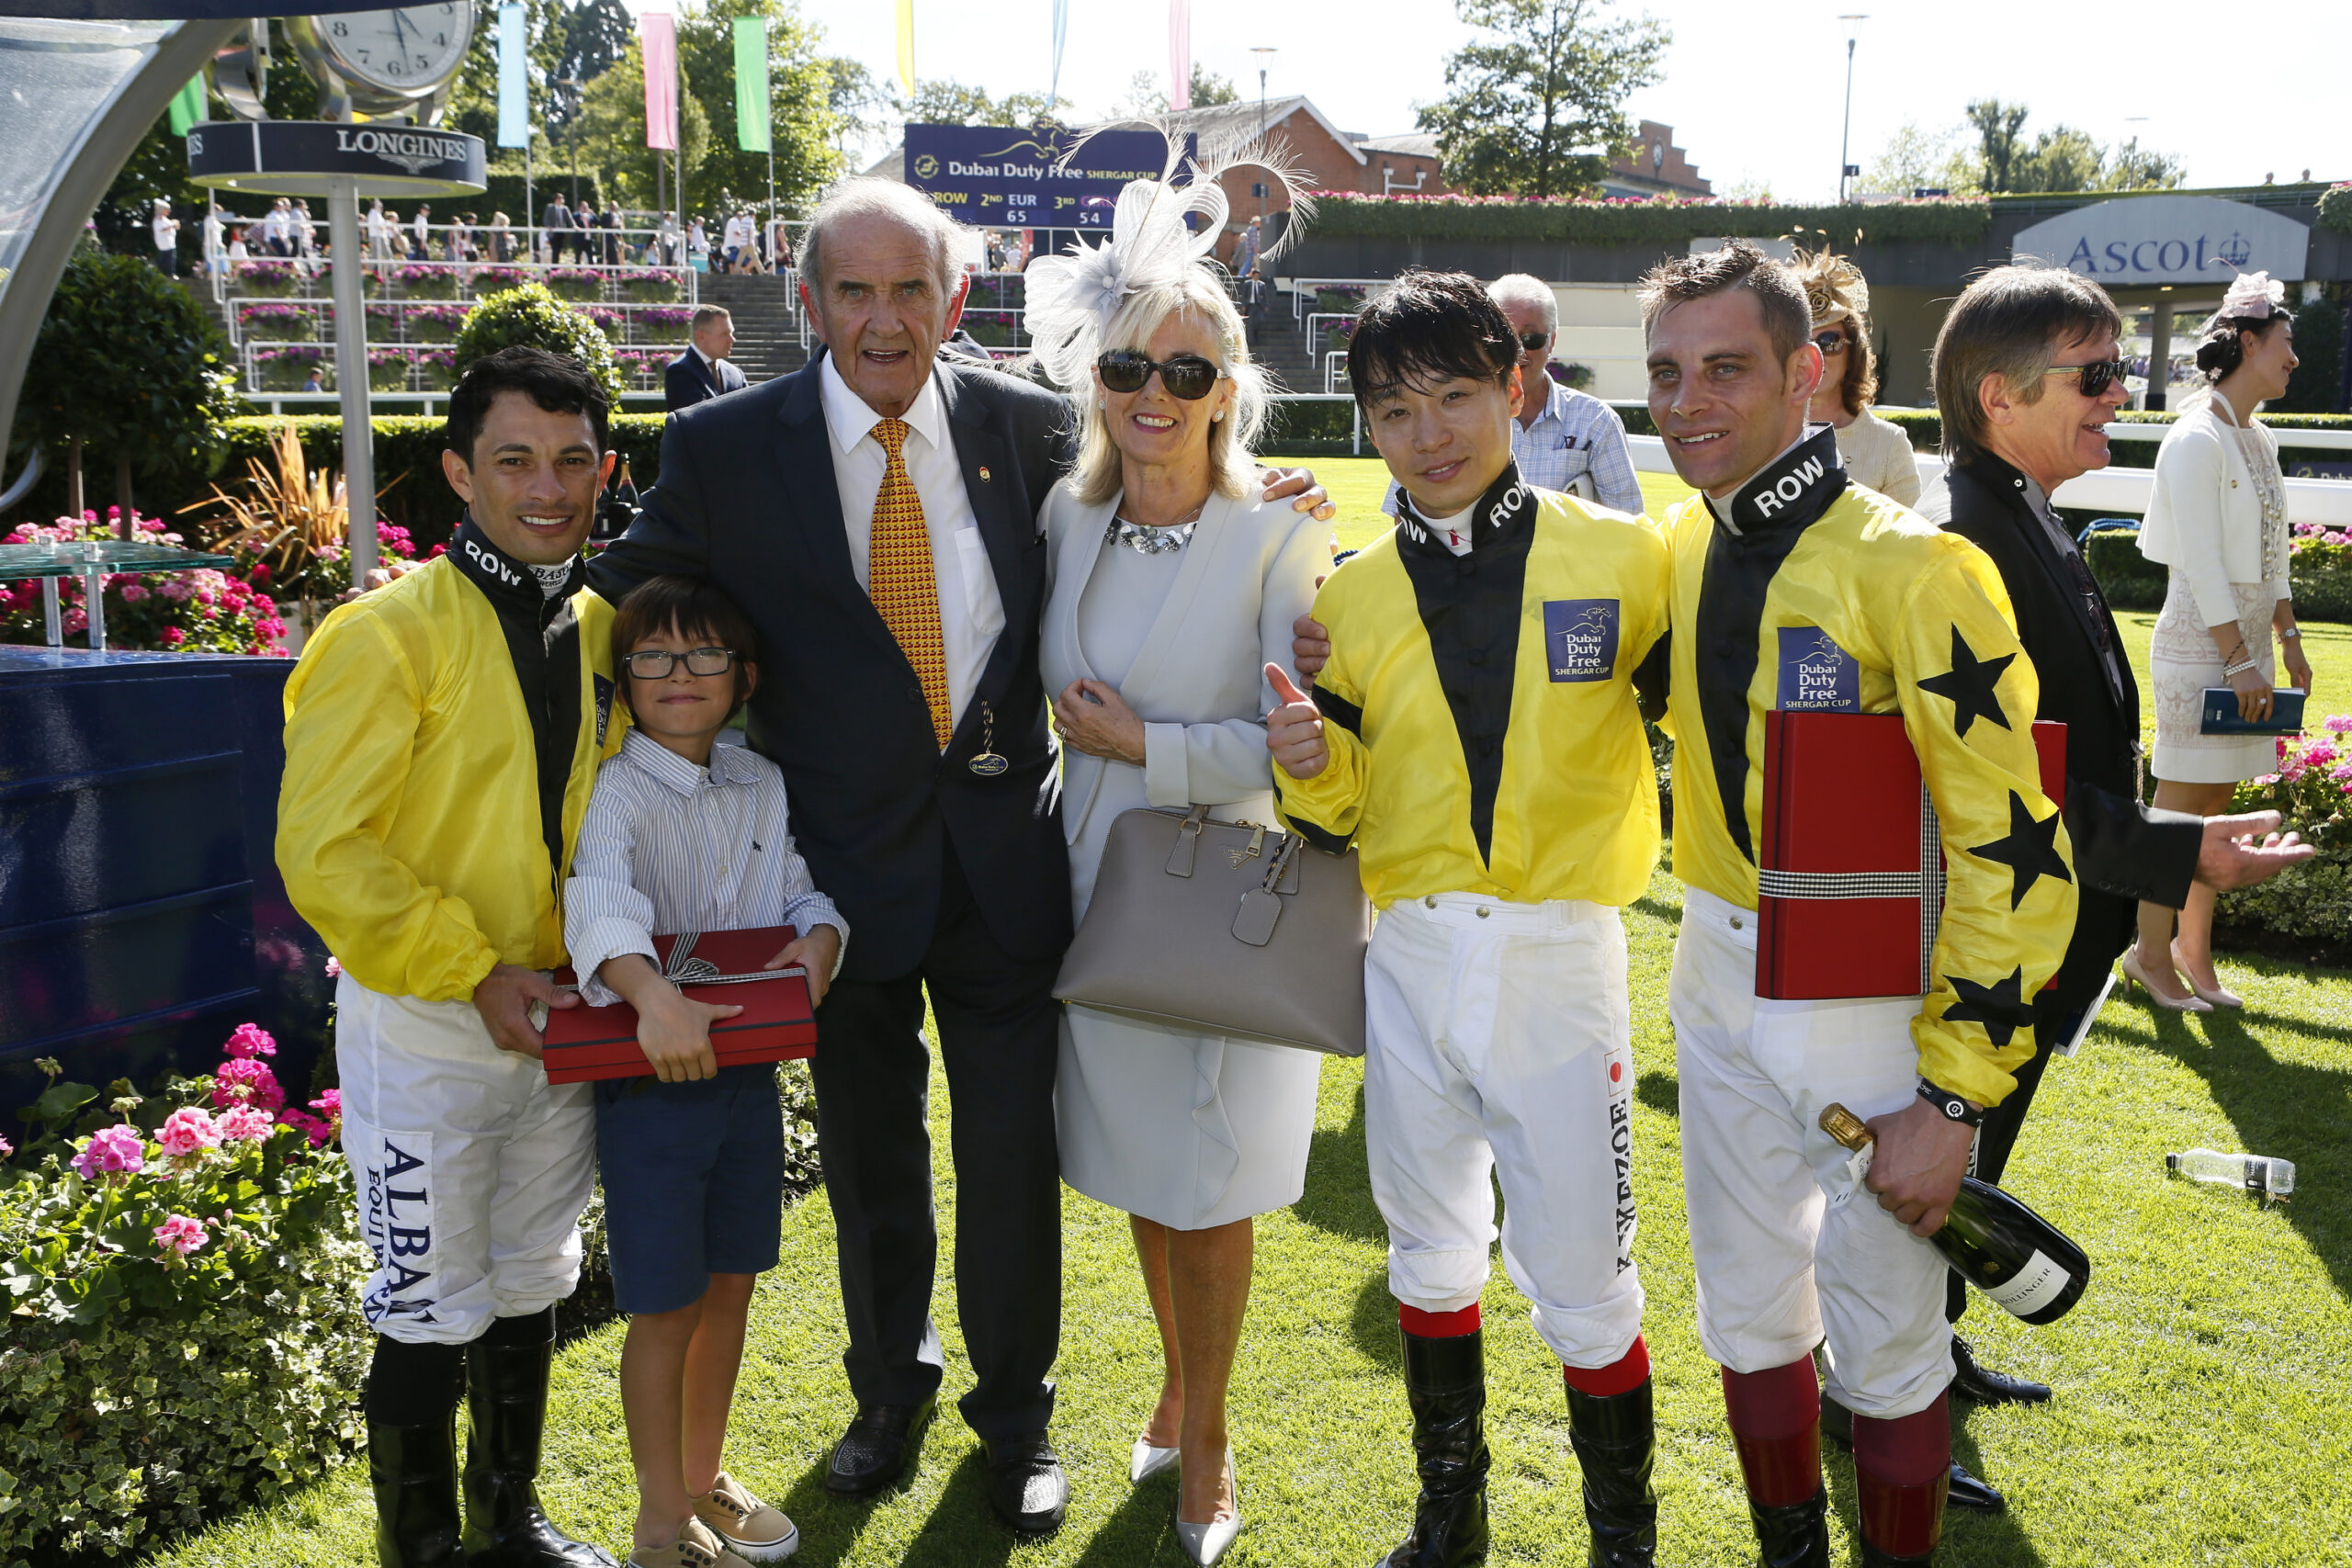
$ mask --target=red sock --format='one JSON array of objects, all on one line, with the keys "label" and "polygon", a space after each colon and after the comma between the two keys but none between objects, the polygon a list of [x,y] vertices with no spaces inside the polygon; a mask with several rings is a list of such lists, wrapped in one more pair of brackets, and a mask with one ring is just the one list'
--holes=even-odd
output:
[{"label": "red sock", "polygon": [[1466,1307],[1449,1312],[1430,1313],[1399,1302],[1398,1315],[1403,1333],[1419,1337],[1430,1338],[1457,1337],[1479,1331],[1481,1325],[1480,1305],[1475,1302]]},{"label": "red sock", "polygon": [[1724,1367],[1722,1375],[1729,1423],[1750,1499],[1763,1506],[1783,1506],[1811,1500],[1823,1487],[1819,1451],[1819,1388],[1810,1355],[1782,1366],[1744,1374]]},{"label": "red sock", "polygon": [[1631,1392],[1650,1378],[1650,1364],[1644,1338],[1637,1335],[1628,1351],[1614,1363],[1600,1368],[1588,1369],[1564,1365],[1564,1380],[1567,1386],[1592,1397],[1610,1397]]},{"label": "red sock", "polygon": [[1861,1531],[1866,1542],[1895,1558],[1925,1558],[1938,1544],[1951,1457],[1947,1393],[1939,1393],[1929,1406],[1910,1416],[1888,1419],[1854,1416],[1853,1439]]}]

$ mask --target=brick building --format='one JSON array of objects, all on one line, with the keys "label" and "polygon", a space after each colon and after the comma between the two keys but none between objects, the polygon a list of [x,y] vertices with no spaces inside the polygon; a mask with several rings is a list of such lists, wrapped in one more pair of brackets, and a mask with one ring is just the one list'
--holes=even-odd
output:
[{"label": "brick building", "polygon": [[1699,175],[1684,151],[1673,144],[1673,127],[1645,119],[1640,122],[1637,144],[1627,157],[1612,159],[1601,183],[1603,196],[1623,197],[1673,197],[1688,198],[1712,196],[1712,184]]}]

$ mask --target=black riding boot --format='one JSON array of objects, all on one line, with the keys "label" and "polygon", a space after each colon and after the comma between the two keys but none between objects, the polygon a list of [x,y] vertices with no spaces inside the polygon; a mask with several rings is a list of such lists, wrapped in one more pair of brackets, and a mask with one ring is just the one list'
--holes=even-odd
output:
[{"label": "black riding boot", "polygon": [[467,1391],[472,1427],[464,1473],[467,1516],[463,1539],[467,1568],[617,1568],[614,1559],[601,1549],[564,1537],[544,1516],[536,1495],[552,1349],[551,1339],[513,1343],[537,1333],[509,1326],[544,1323],[551,1335],[553,1320],[535,1314],[526,1318],[500,1320],[489,1335],[467,1347]]},{"label": "black riding boot", "polygon": [[405,1344],[379,1337],[363,1405],[367,1421],[368,1472],[378,1515],[378,1554],[382,1568],[456,1568],[462,1563],[455,1423],[462,1374],[458,1350],[451,1346]]},{"label": "black riding boot", "polygon": [[1442,1337],[1402,1335],[1408,1403],[1414,1420],[1414,1445],[1420,1488],[1413,1526],[1406,1540],[1383,1560],[1384,1568],[1464,1568],[1485,1561],[1488,1541],[1486,1483],[1490,1459],[1482,1430],[1486,1397],[1481,1332]]},{"label": "black riding boot", "polygon": [[1760,1551],[1760,1568],[1831,1568],[1826,1518],[1827,1498],[1826,1489],[1811,1498],[1792,1505],[1761,1506],[1750,1499],[1749,1507]]},{"label": "black riding boot", "polygon": [[1567,1387],[1571,1440],[1582,1471],[1584,1507],[1590,1531],[1589,1568],[1645,1568],[1655,1561],[1657,1509],[1652,1477],[1656,1449],[1652,1383],[1646,1379],[1636,1387],[1616,1395],[1598,1396]]}]

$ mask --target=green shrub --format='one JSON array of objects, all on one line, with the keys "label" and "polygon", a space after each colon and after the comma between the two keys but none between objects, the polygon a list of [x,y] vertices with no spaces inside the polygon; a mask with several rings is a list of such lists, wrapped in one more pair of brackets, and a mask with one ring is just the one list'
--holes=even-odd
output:
[{"label": "green shrub", "polygon": [[594,323],[557,299],[545,286],[532,283],[490,296],[474,306],[458,335],[454,372],[460,377],[474,360],[511,345],[526,344],[581,359],[616,404],[624,385],[605,333]]},{"label": "green shrub", "polygon": [[[0,1168],[0,1288],[10,1306],[0,1350],[0,1564],[26,1568],[79,1551],[119,1556],[220,1507],[268,1503],[315,1479],[359,1437],[355,1398],[369,1346],[354,1286],[368,1265],[352,1227],[352,1178],[333,1145],[334,1125],[296,1111],[271,1125],[282,1090],[257,1055],[232,1055],[211,1077],[172,1079],[144,1100],[119,1080],[107,1091],[55,1080],[27,1111],[36,1134]],[[267,1036],[247,1024],[230,1038],[232,1053],[275,1053]],[[313,1107],[335,1118],[335,1101],[322,1098]]]},{"label": "green shrub", "polygon": [[1715,199],[1641,201],[1440,196],[1386,197],[1322,191],[1310,231],[1315,238],[1408,238],[1459,241],[1532,241],[1599,245],[1657,244],[1680,247],[1693,238],[1723,236],[1821,238],[1839,244],[1918,241],[1966,245],[1981,243],[1989,223],[1990,205],[1982,199],[1936,199],[1860,206],[1746,203]]},{"label": "green shrub", "polygon": [[2352,182],[2335,184],[2321,195],[2317,211],[2317,227],[2337,232],[2352,233]]},{"label": "green shrub", "polygon": [[2148,559],[2139,551],[2137,529],[2098,529],[2089,534],[2083,545],[2084,558],[2113,609],[2154,611],[2161,608],[2167,588],[2167,569]]},{"label": "green shrub", "polygon": [[2258,928],[2282,937],[2340,947],[2352,942],[2352,716],[2336,715],[2322,721],[2307,714],[2308,735],[2281,740],[2278,772],[2239,784],[2233,795],[2232,811],[2278,810],[2287,828],[2299,830],[2320,849],[2316,857],[2256,886],[2222,894],[2217,918],[2231,924]]},{"label": "green shrub", "polygon": [[2291,592],[2297,615],[2321,621],[2352,622],[2352,544],[2332,544],[2300,541],[2290,558]]}]

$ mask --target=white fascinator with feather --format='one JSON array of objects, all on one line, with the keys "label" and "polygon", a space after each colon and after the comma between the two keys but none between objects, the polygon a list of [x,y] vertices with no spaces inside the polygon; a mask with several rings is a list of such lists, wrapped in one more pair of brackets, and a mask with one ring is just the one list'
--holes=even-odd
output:
[{"label": "white fascinator with feather", "polygon": [[[1066,389],[1082,387],[1102,348],[1105,330],[1123,304],[1134,296],[1181,284],[1186,269],[1212,262],[1229,217],[1229,203],[1217,179],[1233,168],[1252,167],[1264,171],[1287,198],[1291,218],[1281,241],[1262,251],[1261,257],[1280,254],[1313,213],[1302,169],[1259,140],[1214,146],[1168,120],[1136,121],[1163,134],[1170,149],[1160,178],[1128,181],[1116,199],[1109,238],[1091,245],[1081,237],[1060,254],[1036,258],[1026,269],[1024,319],[1034,358],[1054,383]],[[1092,136],[1115,126],[1098,127],[1064,153],[1056,167],[1066,167]],[[1199,151],[1187,154],[1187,143],[1198,140]]]}]

